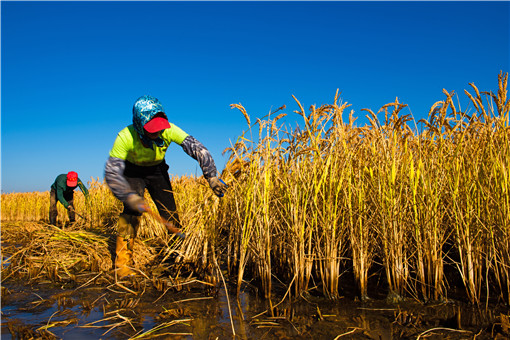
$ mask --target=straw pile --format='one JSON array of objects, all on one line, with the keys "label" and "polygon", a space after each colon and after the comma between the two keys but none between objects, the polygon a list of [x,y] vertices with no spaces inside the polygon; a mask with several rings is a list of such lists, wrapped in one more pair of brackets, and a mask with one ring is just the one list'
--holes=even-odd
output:
[{"label": "straw pile", "polygon": [[[81,274],[100,273],[107,275],[112,273],[112,252],[114,245],[111,237],[82,230],[79,225],[72,228],[63,230],[53,226],[34,222],[13,222],[9,223],[2,223],[2,281],[12,277],[22,278],[30,282],[36,282],[46,279],[57,282],[68,281],[75,281],[79,283]],[[155,250],[142,244],[142,241],[135,242],[134,257],[135,267],[144,267],[150,264],[155,258]]]}]

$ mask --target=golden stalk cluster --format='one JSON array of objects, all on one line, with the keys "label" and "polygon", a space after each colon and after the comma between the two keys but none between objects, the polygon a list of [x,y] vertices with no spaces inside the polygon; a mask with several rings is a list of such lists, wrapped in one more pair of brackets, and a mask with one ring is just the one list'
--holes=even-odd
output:
[{"label": "golden stalk cluster", "polygon": [[[284,115],[271,114],[254,122],[228,151],[231,158],[223,175],[230,185],[229,194],[222,202],[224,219],[228,220],[229,264],[240,286],[247,271],[259,281],[266,297],[271,297],[271,282],[275,277],[289,285],[296,295],[318,286],[324,295],[333,298],[339,297],[342,274],[352,272],[361,298],[368,297],[369,276],[382,266],[390,299],[395,300],[408,296],[424,300],[439,300],[447,297],[446,287],[456,284],[445,279],[445,269],[454,270],[473,304],[495,295],[510,302],[510,203],[509,188],[510,150],[509,102],[506,89],[508,75],[500,73],[498,93],[480,92],[473,83],[474,96],[466,91],[476,111],[470,113],[455,106],[452,93],[443,91],[447,99],[433,104],[428,119],[417,122],[408,114],[401,114],[406,106],[397,100],[384,106],[376,113],[366,109],[369,125],[356,127],[351,113],[347,123],[342,118],[348,103],[338,103],[338,92],[332,105],[311,108],[307,114],[297,99],[300,110],[294,112],[302,117],[303,127],[289,128],[279,122]],[[239,103],[231,107],[239,109],[250,124],[249,115]]]}]

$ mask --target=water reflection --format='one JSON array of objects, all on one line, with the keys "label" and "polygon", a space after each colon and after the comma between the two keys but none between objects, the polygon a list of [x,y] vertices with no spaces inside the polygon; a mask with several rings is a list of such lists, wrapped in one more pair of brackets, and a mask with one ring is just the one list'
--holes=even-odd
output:
[{"label": "water reflection", "polygon": [[[46,285],[28,286],[9,284],[2,285],[2,339],[26,338],[97,339],[124,339],[155,336],[171,339],[233,339],[269,339],[319,339],[354,338],[389,339],[404,338],[415,339],[421,334],[443,336],[452,339],[473,338],[482,339],[492,337],[491,331],[498,322],[501,313],[508,315],[508,309],[488,310],[455,302],[425,305],[410,301],[390,305],[384,301],[374,300],[359,302],[346,298],[333,301],[311,296],[302,297],[294,301],[274,299],[270,301],[261,299],[248,291],[241,291],[239,298],[231,295],[228,300],[225,289],[192,289],[162,293],[145,288],[136,294],[109,290],[102,287],[87,287],[78,290]],[[506,336],[504,326],[499,333]]]}]

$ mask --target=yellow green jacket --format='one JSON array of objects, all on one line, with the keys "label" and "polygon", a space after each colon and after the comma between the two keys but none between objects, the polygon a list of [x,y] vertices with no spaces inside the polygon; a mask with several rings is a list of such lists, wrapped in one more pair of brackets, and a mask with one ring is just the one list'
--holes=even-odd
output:
[{"label": "yellow green jacket", "polygon": [[119,132],[111,149],[105,167],[105,180],[115,197],[124,202],[130,194],[136,193],[130,186],[124,176],[124,172],[126,165],[126,161],[138,166],[147,167],[154,166],[160,164],[164,161],[166,152],[171,143],[175,143],[181,146],[186,153],[193,158],[198,161],[204,176],[206,179],[217,176],[217,170],[213,159],[209,151],[197,140],[174,124],[170,122],[170,128],[164,130],[158,139],[156,143],[144,144],[140,135],[133,125],[129,125]]}]

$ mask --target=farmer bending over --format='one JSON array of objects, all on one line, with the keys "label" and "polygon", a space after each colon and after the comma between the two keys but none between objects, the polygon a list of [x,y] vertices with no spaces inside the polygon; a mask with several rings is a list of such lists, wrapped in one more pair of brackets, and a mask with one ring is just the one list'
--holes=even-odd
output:
[{"label": "farmer bending over", "polygon": [[87,199],[89,194],[87,189],[79,178],[77,172],[71,171],[66,174],[59,174],[51,186],[50,195],[50,202],[49,219],[51,224],[56,226],[58,213],[57,208],[57,199],[68,211],[68,216],[71,224],[75,222],[75,213],[73,203],[74,190],[78,185]]},{"label": "farmer bending over", "polygon": [[174,142],[181,146],[188,155],[198,161],[204,176],[215,194],[221,197],[226,190],[226,186],[217,176],[217,169],[210,153],[200,142],[174,124],[170,124],[161,103],[154,97],[147,95],[136,100],[133,107],[133,124],[126,127],[119,132],[112,148],[105,166],[105,179],[107,184],[116,198],[123,202],[123,210],[119,217],[116,245],[116,255],[115,264],[118,277],[130,276],[136,274],[128,267],[131,263],[133,247],[141,214],[150,210],[143,198],[146,187],[161,216],[166,220],[178,226],[180,225],[175,202],[168,172],[169,167],[165,161],[165,154],[170,144]]}]

